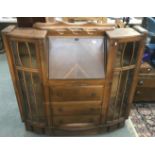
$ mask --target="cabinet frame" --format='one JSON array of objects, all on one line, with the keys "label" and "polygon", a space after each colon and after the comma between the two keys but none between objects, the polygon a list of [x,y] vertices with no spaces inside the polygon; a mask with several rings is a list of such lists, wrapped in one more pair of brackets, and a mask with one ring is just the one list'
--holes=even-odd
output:
[{"label": "cabinet frame", "polygon": [[[109,31],[110,32],[115,31],[115,29],[112,25],[108,25],[100,26],[91,25],[79,26],[83,29],[77,34],[77,27],[79,30],[79,27],[69,25],[57,25],[54,29],[51,25],[43,25],[35,24],[33,28],[29,29],[21,29],[14,26],[9,27],[3,30],[3,38],[8,61],[12,79],[22,120],[24,121],[27,129],[32,130],[36,132],[43,133],[52,134],[59,130],[64,131],[71,131],[72,129],[77,132],[84,131],[88,131],[92,129],[98,132],[105,130],[108,131],[116,127],[117,128],[122,126],[127,118],[128,118],[133,99],[134,94],[137,81],[137,77],[139,70],[144,49],[144,44],[146,37],[146,31],[136,26],[133,31],[136,35],[132,34],[132,33],[125,36],[127,34],[122,34],[110,35]],[[66,37],[85,36],[94,37],[98,36],[105,37],[104,44],[104,53],[105,57],[104,58],[105,78],[103,79],[57,79],[49,79],[49,58],[48,60],[49,54],[48,36],[52,36]],[[54,126],[55,121],[53,117],[57,117],[53,112],[54,105],[56,102],[64,102],[62,101],[55,101],[51,100],[51,89],[54,89],[56,87],[79,87],[86,86],[90,87],[101,86],[103,90],[102,95],[102,100],[96,102],[101,102],[101,109],[99,114],[98,112],[98,121],[99,123],[93,126],[90,122],[85,122],[80,126],[79,124],[73,125],[67,124],[61,129]],[[24,114],[23,104],[20,96],[19,81],[17,74],[17,70],[38,74],[40,78],[43,94],[43,103],[45,118],[45,122],[36,122],[32,119],[28,120]],[[123,116],[111,121],[107,121],[108,119],[108,112],[109,106],[112,90],[112,84],[115,72],[122,72],[127,70],[134,70],[132,83],[128,94],[128,101],[125,113]],[[13,56],[9,42],[11,40],[15,41],[32,42],[35,44],[36,49],[36,53],[38,64],[38,69],[15,66]],[[115,65],[116,54],[118,46],[121,43],[133,42],[138,41],[140,42],[138,50],[137,63],[129,66],[116,68]],[[61,32],[57,30],[62,28],[65,29],[65,33],[61,33]],[[120,29],[120,32],[124,33],[129,30],[125,27],[125,31]],[[95,31],[90,31],[90,29],[95,29]],[[73,101],[63,101],[72,103]],[[51,102],[55,102],[52,105]],[[78,118],[72,120],[78,120]],[[88,103],[87,99],[85,102]],[[34,35],[30,33],[31,31]],[[75,117],[74,115],[71,117]]]}]

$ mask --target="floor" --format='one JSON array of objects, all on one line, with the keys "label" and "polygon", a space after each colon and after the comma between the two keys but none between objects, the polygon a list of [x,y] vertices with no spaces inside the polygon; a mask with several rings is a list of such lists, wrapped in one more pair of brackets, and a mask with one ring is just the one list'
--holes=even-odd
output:
[{"label": "floor", "polygon": [[131,120],[139,137],[154,137],[155,135],[155,104],[153,103],[136,103],[138,104],[134,104],[132,108],[130,116],[131,116]]},{"label": "floor", "polygon": [[[42,136],[31,132],[26,131],[24,125],[21,121],[19,112],[15,95],[11,79],[7,62],[5,54],[0,54],[0,136],[3,137],[35,137]],[[133,137],[137,136],[137,135],[133,126],[130,120],[131,119],[127,120],[125,126],[122,128],[112,132],[104,134],[96,135],[98,137]]]}]

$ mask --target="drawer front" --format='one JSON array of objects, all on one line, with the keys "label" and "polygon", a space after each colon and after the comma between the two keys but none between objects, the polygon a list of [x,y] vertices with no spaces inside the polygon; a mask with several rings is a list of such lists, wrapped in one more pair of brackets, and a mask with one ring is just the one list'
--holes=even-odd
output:
[{"label": "drawer front", "polygon": [[84,101],[88,100],[92,101],[93,100],[97,101],[97,100],[101,101],[102,100],[103,92],[103,87],[101,86],[82,86],[78,87],[79,86],[75,87],[55,87],[52,89],[51,96],[51,101]]},{"label": "drawer front", "polygon": [[142,101],[146,102],[151,101],[155,101],[155,88],[143,87],[137,87],[135,94],[134,101],[137,102]]},{"label": "drawer front", "polygon": [[101,115],[78,115],[80,116],[75,115],[73,116],[55,116],[53,119],[53,124],[55,127],[60,126],[67,125],[76,124],[80,123],[78,124],[88,123],[95,124],[99,124],[100,116]]},{"label": "drawer front", "polygon": [[91,102],[81,101],[77,101],[79,102],[53,102],[52,104],[53,114],[56,115],[76,115],[91,114],[100,114],[101,110],[101,102],[97,101]]},{"label": "drawer front", "polygon": [[148,77],[140,78],[139,77],[138,84],[137,82],[138,87],[146,87],[155,88],[155,77],[151,77],[147,76]]}]

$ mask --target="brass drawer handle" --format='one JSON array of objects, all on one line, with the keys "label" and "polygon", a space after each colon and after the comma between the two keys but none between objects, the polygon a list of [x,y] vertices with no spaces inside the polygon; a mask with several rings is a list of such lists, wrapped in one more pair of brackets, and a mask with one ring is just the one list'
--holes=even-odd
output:
[{"label": "brass drawer handle", "polygon": [[142,81],[141,79],[138,83],[139,85],[143,85],[144,83],[143,79]]}]

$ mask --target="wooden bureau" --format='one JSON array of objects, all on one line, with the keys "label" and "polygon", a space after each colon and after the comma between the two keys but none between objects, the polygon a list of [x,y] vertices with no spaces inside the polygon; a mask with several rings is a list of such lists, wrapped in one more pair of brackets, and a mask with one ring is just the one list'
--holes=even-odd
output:
[{"label": "wooden bureau", "polygon": [[39,133],[45,133],[51,135],[64,135],[96,133],[107,131],[121,127],[129,115],[130,109],[133,99],[140,65],[143,53],[145,39],[147,34],[145,30],[139,27],[131,28],[123,28],[117,29],[114,25],[106,24],[94,24],[89,23],[81,25],[65,23],[60,23],[51,24],[49,23],[35,23],[32,28],[20,28],[13,26],[9,26],[3,30],[3,38],[13,83],[20,111],[21,117],[27,129]]}]

